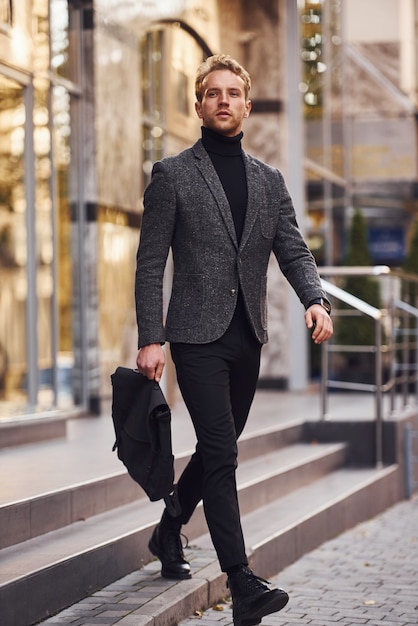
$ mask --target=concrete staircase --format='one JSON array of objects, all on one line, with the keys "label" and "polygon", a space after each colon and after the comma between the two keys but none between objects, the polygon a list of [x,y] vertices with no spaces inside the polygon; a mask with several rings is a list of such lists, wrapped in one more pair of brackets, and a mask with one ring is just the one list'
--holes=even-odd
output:
[{"label": "concrete staircase", "polygon": [[[150,503],[139,488],[128,476],[121,465],[120,472],[4,505],[0,509],[0,601],[2,626],[28,626],[42,620],[129,573],[142,567],[153,558],[146,547],[153,528],[161,515],[162,503]],[[394,461],[380,469],[366,466],[356,457],[350,435],[340,441],[335,433],[346,431],[342,427],[329,434],[323,425],[294,421],[253,432],[241,439],[239,446],[238,486],[243,525],[251,566],[260,576],[271,576],[329,538],[384,510],[402,497],[398,464]],[[172,588],[168,589],[165,599],[160,596],[158,612],[165,614],[157,623],[172,624],[191,615],[195,609],[207,607],[226,594],[225,577],[220,571],[214,553],[203,568],[192,562],[194,576],[190,584],[178,584],[174,603]],[[184,531],[195,549],[211,553],[211,544],[201,506]],[[188,455],[176,457],[176,472],[178,476],[187,461]],[[151,602],[143,612],[153,611]]]}]

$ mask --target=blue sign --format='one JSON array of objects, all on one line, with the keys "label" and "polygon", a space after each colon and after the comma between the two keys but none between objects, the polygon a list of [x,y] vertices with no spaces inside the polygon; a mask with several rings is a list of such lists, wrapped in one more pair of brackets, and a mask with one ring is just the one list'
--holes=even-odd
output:
[{"label": "blue sign", "polygon": [[405,259],[406,255],[405,232],[403,228],[377,227],[368,228],[368,240],[369,252],[374,263],[379,264],[398,265],[402,264]]}]

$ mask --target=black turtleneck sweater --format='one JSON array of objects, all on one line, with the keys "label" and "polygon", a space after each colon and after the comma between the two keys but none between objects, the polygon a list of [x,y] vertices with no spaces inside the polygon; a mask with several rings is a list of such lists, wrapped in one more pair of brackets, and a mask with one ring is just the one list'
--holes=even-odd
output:
[{"label": "black turtleneck sweater", "polygon": [[[243,132],[233,137],[226,137],[207,128],[202,126],[202,143],[210,157],[221,182],[230,206],[235,228],[238,244],[240,243],[244,225],[247,203],[247,182],[241,144]],[[234,314],[234,319],[246,320],[247,316],[241,290],[238,291],[237,303]]]},{"label": "black turtleneck sweater", "polygon": [[245,218],[247,202],[247,184],[241,144],[242,132],[233,137],[227,137],[205,127],[202,127],[202,142],[212,161],[221,182],[230,206],[238,242],[238,245],[241,239]]}]

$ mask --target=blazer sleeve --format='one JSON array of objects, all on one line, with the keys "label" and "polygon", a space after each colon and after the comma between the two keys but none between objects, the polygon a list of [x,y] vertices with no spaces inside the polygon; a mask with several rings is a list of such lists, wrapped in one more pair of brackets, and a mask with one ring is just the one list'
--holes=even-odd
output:
[{"label": "blazer sleeve", "polygon": [[282,272],[295,291],[305,309],[313,299],[326,296],[321,284],[316,262],[303,237],[298,225],[293,203],[282,175],[279,171],[280,210],[277,228],[273,243],[273,251],[278,261]]},{"label": "blazer sleeve", "polygon": [[176,193],[166,167],[162,162],[157,162],[153,168],[152,179],[145,192],[144,199],[144,210],[137,256],[135,283],[135,291],[136,313],[138,329],[138,347],[153,343],[165,343],[165,332],[163,314],[163,277],[173,236],[176,210]]}]

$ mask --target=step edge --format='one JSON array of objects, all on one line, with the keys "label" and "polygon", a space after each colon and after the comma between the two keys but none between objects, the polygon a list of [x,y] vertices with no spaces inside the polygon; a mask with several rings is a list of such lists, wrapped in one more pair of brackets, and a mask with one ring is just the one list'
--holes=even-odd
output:
[{"label": "step edge", "polygon": [[327,459],[340,453],[344,453],[347,447],[347,445],[343,443],[339,444],[331,444],[326,449],[322,448],[311,455],[293,461],[281,466],[275,470],[274,469],[259,476],[255,479],[249,479],[238,484],[240,488],[246,488],[263,481],[268,480],[285,473],[295,470],[308,464]]},{"label": "step edge", "polygon": [[[91,545],[87,550],[77,550],[66,555],[60,559],[53,560],[46,564],[9,580],[4,583],[0,583],[0,588],[10,583],[15,580],[21,580],[25,578],[29,575],[34,575],[58,564],[70,562],[81,555],[87,554],[91,554],[107,546],[112,546],[125,539],[135,535],[142,533],[150,532],[153,527],[158,520],[158,516],[155,520],[138,525],[131,529],[117,535],[113,535],[106,540],[101,541]],[[328,500],[323,504],[313,509],[305,517],[310,518],[313,510],[317,514],[336,502],[344,500],[352,494],[379,480],[388,474],[397,470],[399,465],[395,464],[374,472],[369,477],[361,479],[361,481],[343,491],[340,496]],[[267,509],[275,505],[286,498],[292,497],[297,498],[298,488],[290,493],[267,504],[243,515],[243,519],[251,515],[262,514],[263,509]],[[79,522],[82,526],[84,530],[88,522],[93,529],[97,524],[96,516],[85,522]],[[305,518],[303,516],[297,518],[297,523],[303,523]],[[197,542],[199,538],[207,535],[205,534],[193,538],[193,542]],[[99,515],[108,516],[116,511],[112,511]],[[314,484],[326,478],[326,476],[317,479]],[[293,527],[296,524],[294,520],[289,524]],[[280,535],[283,528],[273,535]],[[306,484],[298,489],[306,489]],[[28,541],[36,542],[36,537]],[[198,509],[203,508],[200,502]],[[60,542],[59,536],[56,542]],[[17,548],[17,546],[11,546],[11,548]],[[27,543],[23,541],[22,546]],[[335,470],[335,473],[342,470]],[[65,542],[65,539],[60,540]]]},{"label": "step edge", "polygon": [[[225,575],[220,572],[213,571],[209,572],[210,568],[214,569],[213,564],[217,565],[216,559],[192,577],[198,582],[196,588],[191,592],[185,589],[177,595],[176,606],[183,605],[185,613],[176,614],[178,621],[185,619],[193,613],[190,609],[190,603],[196,607],[206,609],[210,607],[213,601],[208,590],[207,597],[206,607],[197,606],[201,603],[202,593],[202,587],[205,592],[210,585],[218,581],[221,585],[225,579]],[[167,600],[172,592],[173,587],[159,595],[159,605],[166,607],[158,612],[160,619],[163,615],[168,615],[174,611],[174,602],[168,603],[164,601],[164,597]],[[149,615],[144,604],[141,611],[132,611],[129,616],[142,616],[144,618],[150,617],[150,624],[155,622],[156,614],[151,611]],[[250,563],[256,559],[257,553],[261,551],[264,544],[255,544],[249,551],[249,557]],[[278,536],[283,536],[290,533],[304,521],[298,520],[293,525],[289,525],[275,538],[270,540],[278,540]],[[381,478],[395,471],[395,466],[390,466],[379,473]],[[317,516],[324,507],[318,507],[312,514],[310,518]],[[362,480],[363,488],[374,481],[369,480]],[[189,596],[189,602],[183,602],[183,599]],[[351,495],[357,490],[348,490]],[[281,566],[282,568],[290,564],[292,561]],[[340,497],[340,501],[345,500],[345,497]],[[209,571],[204,575],[206,568]],[[120,623],[123,624],[123,617]],[[259,572],[262,576],[264,572]],[[333,538],[330,536],[327,540]]]},{"label": "step edge", "polygon": [[[389,475],[397,472],[399,468],[399,464],[393,464],[384,469],[376,470],[377,474],[363,479],[356,485],[348,488],[338,496],[333,497],[325,503],[312,509],[309,514],[305,514],[299,517],[296,522],[292,522],[276,533],[269,536],[273,539],[280,536],[290,528],[294,528],[294,527],[304,523],[309,519],[344,501],[375,483],[389,476]],[[258,548],[271,539],[265,538],[267,540],[254,544],[254,548]],[[295,495],[295,491],[288,495]]]},{"label": "step edge", "polygon": [[[243,492],[267,481],[284,476],[290,472],[294,472],[308,464],[329,460],[334,456],[345,451],[345,443],[332,443],[323,445],[320,449],[311,449],[308,454],[294,461],[279,465],[270,471],[259,473],[251,478],[240,478],[239,473],[237,479],[239,492]],[[19,545],[42,536],[47,533],[57,531],[77,523],[78,519],[72,518],[66,524],[62,523],[54,527],[50,527],[41,532],[32,535],[26,534],[22,531],[21,536],[3,545],[1,549]],[[146,494],[138,488],[138,496],[127,500],[121,504],[101,509],[96,513],[85,518],[86,520],[99,519],[100,515],[120,511],[125,507],[144,501],[148,502]],[[47,499],[62,495],[62,497],[71,499],[74,490],[55,490],[46,495],[14,504],[14,508],[35,505]],[[108,480],[119,479],[124,480],[129,477],[125,471],[107,475],[101,481],[87,481],[76,489],[87,489],[91,485],[97,485],[97,489]],[[13,507],[12,505],[1,507],[1,511],[6,512]],[[241,465],[241,469],[245,471],[245,460]],[[276,454],[280,456],[281,449]],[[306,444],[295,444],[302,446]]]},{"label": "step edge", "polygon": [[[62,487],[41,492],[33,496],[10,501],[0,505],[0,509],[13,506],[24,504],[33,500],[40,499],[49,496],[54,496],[58,494],[92,485],[121,476],[125,475],[127,471],[120,462],[122,469],[107,473],[102,474],[96,477],[82,481],[71,483]],[[303,425],[303,421],[296,423],[292,422],[275,426],[263,428],[241,436],[238,442],[238,446],[243,442],[248,442],[255,438],[264,437],[268,437],[271,433],[278,432],[297,426]],[[175,454],[175,462],[180,462],[189,457],[193,454],[194,448],[189,449]]]}]

